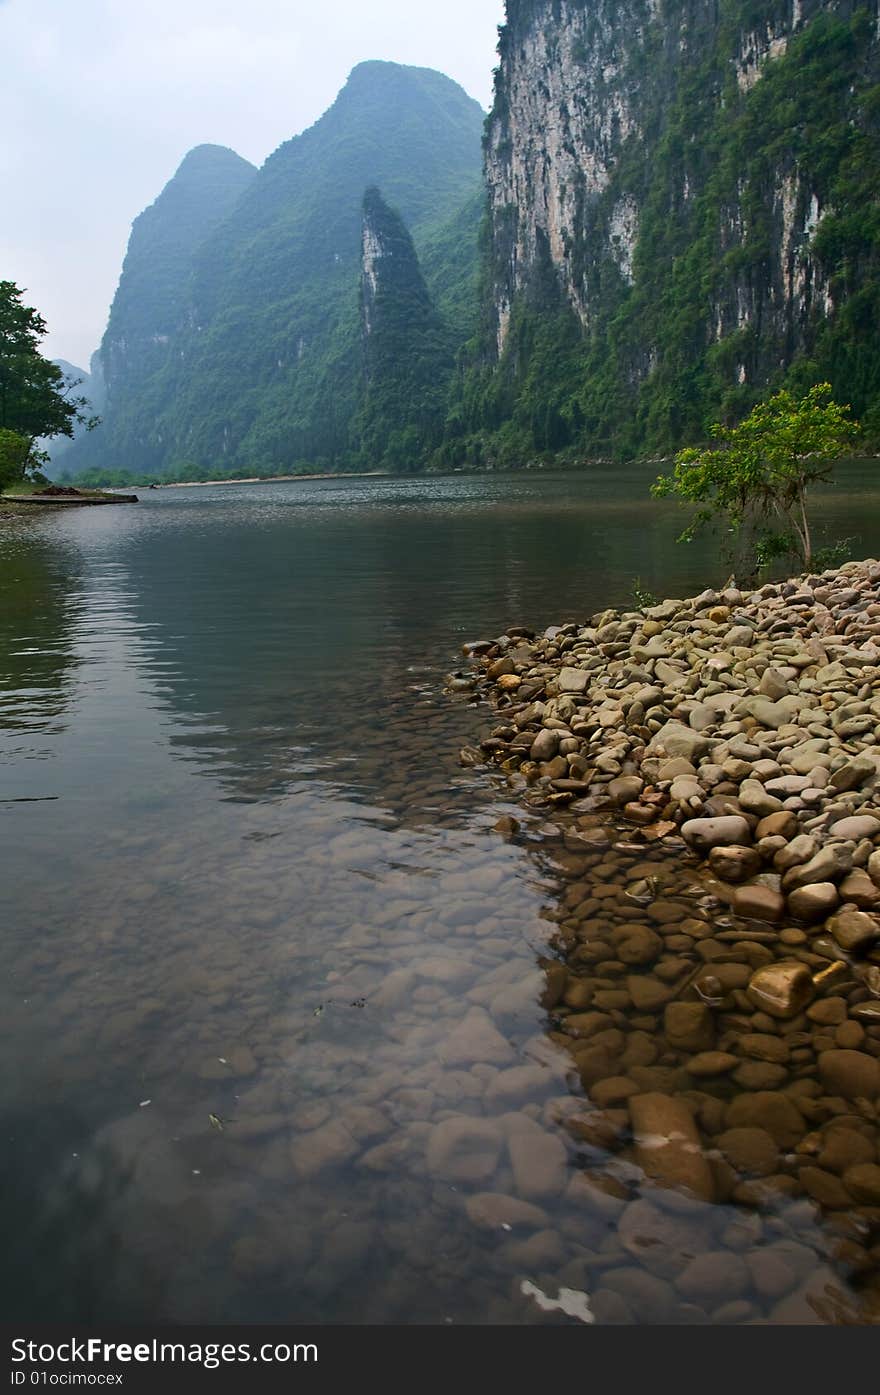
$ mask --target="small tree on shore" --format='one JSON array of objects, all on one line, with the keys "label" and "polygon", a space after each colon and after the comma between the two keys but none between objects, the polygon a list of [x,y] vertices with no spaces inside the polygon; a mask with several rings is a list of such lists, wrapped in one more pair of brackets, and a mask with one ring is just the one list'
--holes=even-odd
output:
[{"label": "small tree on shore", "polygon": [[24,437],[15,432],[0,428],[0,492],[24,479],[30,452],[30,442]]},{"label": "small tree on shore", "polygon": [[651,490],[656,497],[672,496],[699,507],[680,540],[690,540],[699,527],[715,521],[725,521],[734,537],[734,545],[749,541],[755,566],[761,566],[775,557],[791,556],[808,571],[815,560],[808,510],[809,487],[830,480],[834,462],[852,452],[861,428],[850,416],[850,408],[834,402],[830,385],[822,382],[798,399],[784,389],[760,404],[737,427],[712,426],[711,434],[717,445],[707,448],[688,448],[677,453],[672,474],[658,478]]},{"label": "small tree on shore", "polygon": [[[47,458],[37,447],[36,441],[62,435],[72,437],[78,424],[90,429],[98,420],[88,415],[88,400],[73,394],[80,381],[67,379],[59,366],[42,355],[39,345],[48,331],[45,322],[35,309],[23,304],[23,291],[12,282],[0,280],[0,432],[5,438],[5,455],[7,472],[15,458],[16,478],[21,478],[37,469]],[[14,437],[27,446],[23,468],[18,470],[18,446],[9,438]]]}]

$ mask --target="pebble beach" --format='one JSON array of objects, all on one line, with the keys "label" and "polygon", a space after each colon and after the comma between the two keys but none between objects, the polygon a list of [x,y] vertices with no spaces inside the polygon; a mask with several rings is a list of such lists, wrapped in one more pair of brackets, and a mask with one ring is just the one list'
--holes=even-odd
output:
[{"label": "pebble beach", "polygon": [[[624,612],[610,610],[535,633],[523,626],[463,647],[469,664],[450,678],[450,689],[489,700],[495,723],[480,744],[461,751],[463,766],[489,765],[520,801],[527,826],[539,825],[559,890],[545,971],[550,1038],[569,1054],[591,1108],[572,1108],[568,1131],[597,1152],[591,1182],[625,1203],[630,1169],[666,1193],[743,1207],[755,1221],[788,1202],[830,1228],[832,1271],[845,1274],[861,1295],[858,1321],[877,1321],[880,1310],[880,562],[869,560],[747,591],[733,587]],[[771,1321],[800,1321],[796,1279],[776,1272],[797,1266],[797,1257],[769,1249],[766,1232],[755,1247],[665,1260],[678,1286],[702,1301],[714,1281],[730,1294],[731,1268],[742,1267],[742,1285],[780,1296]],[[634,1254],[654,1242],[681,1249],[644,1196],[622,1209],[618,1238]],[[506,839],[520,836],[521,820],[509,815],[497,827]],[[596,1302],[613,1310],[620,1296],[599,1291]],[[842,1320],[831,1297],[820,1321]]]}]

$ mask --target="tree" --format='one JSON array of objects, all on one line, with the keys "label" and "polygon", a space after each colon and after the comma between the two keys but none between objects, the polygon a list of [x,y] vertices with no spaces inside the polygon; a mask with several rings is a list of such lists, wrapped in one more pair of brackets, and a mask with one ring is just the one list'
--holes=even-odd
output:
[{"label": "tree", "polygon": [[40,353],[40,343],[47,331],[45,322],[36,310],[23,304],[23,292],[12,281],[0,281],[0,432],[13,433],[27,443],[26,469],[41,463],[43,457],[35,448],[35,441],[60,435],[72,437],[78,424],[95,425],[97,420],[86,416],[87,398],[72,396],[79,382],[66,379],[62,370]]},{"label": "tree", "polygon": [[25,475],[30,448],[28,440],[15,432],[0,428],[0,492],[23,479]]},{"label": "tree", "polygon": [[710,430],[716,447],[683,449],[676,455],[673,474],[659,477],[652,488],[654,496],[675,496],[699,507],[680,540],[690,540],[699,527],[716,520],[726,522],[736,543],[748,542],[757,566],[775,557],[792,555],[809,571],[813,563],[813,545],[807,505],[810,486],[830,480],[834,461],[851,453],[860,432],[859,424],[850,417],[850,408],[833,402],[829,383],[819,383],[798,399],[784,389],[757,406],[739,425],[731,428],[716,423]]}]

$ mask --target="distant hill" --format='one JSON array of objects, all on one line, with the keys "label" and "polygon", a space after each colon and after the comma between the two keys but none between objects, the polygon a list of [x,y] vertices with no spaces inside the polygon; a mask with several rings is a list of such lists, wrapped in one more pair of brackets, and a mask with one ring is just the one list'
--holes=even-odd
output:
[{"label": "distant hill", "polygon": [[[64,359],[54,359],[55,364],[62,370],[71,396],[87,398],[90,415],[99,415],[102,409],[104,394],[100,363],[94,355],[91,372],[81,368]],[[74,441],[82,437],[84,428],[79,428],[74,438],[59,436],[40,444],[50,455],[50,463],[46,470],[53,476],[67,467],[67,455]]]},{"label": "distant hill", "polygon": [[477,228],[482,213],[481,146],[484,112],[455,82],[435,71],[370,61],[356,67],[332,107],[309,130],[282,145],[257,173],[231,152],[203,146],[189,155],[155,204],[136,220],[100,355],[107,388],[103,426],[73,447],[69,458],[74,467],[124,468],[136,473],[277,472],[300,468],[346,469],[363,459],[358,433],[365,390],[364,348],[360,319],[362,203],[366,189],[376,185],[426,256],[425,276],[439,313],[447,317],[453,341],[460,343],[476,325]]}]

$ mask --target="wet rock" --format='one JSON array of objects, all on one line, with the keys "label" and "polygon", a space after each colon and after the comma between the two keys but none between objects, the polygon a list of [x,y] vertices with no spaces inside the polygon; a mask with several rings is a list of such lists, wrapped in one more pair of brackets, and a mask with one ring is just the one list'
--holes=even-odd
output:
[{"label": "wet rock", "polygon": [[301,1179],[309,1179],[350,1161],[361,1151],[361,1146],[346,1127],[336,1121],[331,1121],[323,1126],[294,1140],[291,1145],[291,1157],[295,1171]]},{"label": "wet rock", "polygon": [[851,1166],[843,1173],[843,1183],[851,1195],[859,1202],[869,1206],[880,1207],[880,1166],[872,1162],[862,1162]]},{"label": "wet rock", "polygon": [[686,1067],[689,1073],[697,1077],[710,1077],[725,1074],[734,1069],[739,1063],[739,1058],[729,1053],[720,1051],[707,1051],[698,1054],[688,1059]]},{"label": "wet rock", "polygon": [[830,920],[828,927],[835,940],[845,952],[856,954],[866,953],[880,936],[880,925],[875,918],[863,911],[852,911],[843,909]]},{"label": "wet rock", "polygon": [[770,964],[757,970],[750,979],[747,991],[750,1000],[756,1007],[774,1017],[783,1019],[795,1017],[811,1000],[815,991],[811,974],[804,964],[793,961]]},{"label": "wet rock", "polygon": [[852,1206],[853,1198],[840,1179],[833,1174],[813,1166],[806,1166],[800,1168],[799,1179],[807,1194],[824,1208],[834,1210],[844,1210]]},{"label": "wet rock", "polygon": [[738,1046],[749,1057],[778,1064],[786,1064],[790,1057],[790,1050],[786,1041],[781,1037],[772,1035],[768,1033],[745,1033],[738,1038]]},{"label": "wet rock", "polygon": [[763,1061],[750,1060],[739,1064],[732,1078],[741,1089],[754,1091],[778,1089],[787,1079],[789,1071],[783,1066]]},{"label": "wet rock", "polygon": [[750,1286],[750,1276],[745,1261],[740,1257],[727,1251],[712,1251],[696,1256],[676,1279],[676,1285],[685,1296],[704,1306],[709,1303],[714,1304],[737,1297],[746,1292]]},{"label": "wet rock", "polygon": [[715,1184],[711,1168],[703,1155],[700,1137],[691,1111],[681,1099],[660,1093],[649,1093],[632,1097],[629,1102],[637,1159],[647,1175],[663,1186],[684,1189],[703,1200],[714,1200]]},{"label": "wet rock", "polygon": [[638,799],[644,787],[644,782],[639,776],[620,776],[610,781],[608,787],[608,795],[620,807]]},{"label": "wet rock", "polygon": [[715,1040],[715,1031],[714,1020],[710,1008],[702,1002],[675,1002],[667,1005],[664,1015],[664,1032],[667,1042],[673,1049],[688,1053],[697,1053],[713,1049]]},{"label": "wet rock", "polygon": [[821,1052],[818,1058],[819,1077],[829,1093],[853,1100],[863,1098],[874,1101],[880,1094],[880,1061],[865,1052],[835,1048]]},{"label": "wet rock", "polygon": [[617,956],[623,963],[632,966],[652,964],[663,951],[663,941],[657,933],[648,927],[635,924],[627,924],[617,928],[613,933],[613,941]]},{"label": "wet rock", "polygon": [[428,1169],[432,1176],[448,1181],[475,1184],[486,1181],[494,1174],[500,1157],[503,1140],[501,1130],[493,1123],[486,1120],[464,1116],[456,1116],[443,1120],[433,1127],[427,1145],[426,1158]]},{"label": "wet rock", "polygon": [[624,1076],[613,1076],[595,1083],[590,1092],[592,1101],[600,1108],[604,1109],[625,1103],[632,1095],[640,1093],[641,1087],[628,1077]]},{"label": "wet rock", "polygon": [[626,1267],[607,1270],[603,1276],[603,1282],[607,1289],[622,1296],[629,1303],[639,1322],[655,1324],[664,1324],[674,1321],[677,1315],[677,1294],[668,1282],[639,1268]]},{"label": "wet rock", "polygon": [[792,812],[784,811],[769,815],[760,821],[755,831],[756,838],[760,840],[769,837],[780,836],[788,841],[793,839],[797,833],[798,824],[796,816]]},{"label": "wet rock", "polygon": [[733,897],[732,906],[735,914],[743,918],[764,921],[771,924],[780,922],[784,917],[786,905],[785,899],[780,892],[771,887],[756,883],[737,887]]},{"label": "wet rock", "polygon": [[761,1177],[769,1176],[777,1171],[779,1164],[779,1147],[773,1136],[764,1128],[752,1126],[742,1126],[728,1129],[717,1138],[716,1145],[722,1155],[736,1171],[748,1176]]},{"label": "wet rock", "polygon": [[846,876],[840,883],[839,892],[842,901],[854,904],[858,909],[865,910],[873,909],[880,904],[880,892],[867,872],[858,868]]},{"label": "wet rock", "polygon": [[509,1108],[520,1100],[525,1102],[539,1098],[552,1086],[553,1080],[548,1071],[537,1064],[525,1064],[498,1071],[487,1084],[485,1099],[489,1108]]},{"label": "wet rock", "polygon": [[742,1094],[733,1099],[727,1107],[725,1122],[727,1129],[758,1128],[768,1133],[782,1149],[793,1148],[806,1131],[803,1117],[795,1104],[787,1095],[777,1092],[760,1091],[752,1094]]},{"label": "wet rock", "polygon": [[618,1223],[618,1234],[623,1247],[641,1266],[662,1277],[672,1277],[683,1271],[694,1257],[706,1250],[709,1231],[709,1219],[704,1208],[690,1212],[669,1211],[652,1201],[641,1199],[631,1203],[623,1212]]},{"label": "wet rock", "polygon": [[512,1047],[498,1031],[485,1009],[474,1007],[440,1045],[437,1052],[438,1058],[447,1066],[470,1065],[480,1061],[502,1066],[513,1064],[516,1058]]},{"label": "wet rock", "polygon": [[754,1250],[745,1257],[755,1290],[762,1297],[768,1299],[779,1299],[792,1290],[798,1281],[797,1271],[787,1260],[785,1252],[772,1247]]},{"label": "wet rock", "polygon": [[790,893],[787,898],[788,909],[793,916],[808,923],[813,923],[823,920],[837,908],[840,899],[836,886],[831,882],[819,882],[801,888]]},{"label": "wet rock", "polygon": [[649,975],[629,975],[626,980],[626,987],[633,1005],[637,1012],[656,1012],[668,1002],[674,990],[665,984]]},{"label": "wet rock", "polygon": [[473,1224],[480,1229],[490,1231],[521,1229],[541,1230],[548,1226],[548,1215],[542,1208],[522,1200],[502,1193],[481,1192],[469,1197],[465,1204],[466,1213]]},{"label": "wet rock", "polygon": [[536,1273],[546,1270],[556,1270],[563,1261],[565,1254],[565,1247],[561,1238],[555,1230],[545,1229],[524,1240],[513,1241],[504,1246],[500,1253],[500,1261],[515,1272]]},{"label": "wet rock", "polygon": [[[874,1163],[876,1151],[872,1142],[854,1128],[831,1125],[825,1132],[821,1149],[816,1160],[819,1166],[827,1171],[842,1175],[849,1169],[861,1164]],[[851,1188],[849,1188],[858,1200],[864,1200]]]},{"label": "wet rock", "polygon": [[747,820],[739,815],[724,815],[715,817],[693,819],[683,823],[681,831],[685,841],[699,851],[708,853],[713,847],[728,845],[749,845],[751,841],[751,831]]},{"label": "wet rock", "polygon": [[709,864],[714,874],[722,880],[732,883],[744,882],[759,872],[763,862],[758,851],[754,848],[742,846],[716,846],[711,849],[709,855]]},{"label": "wet rock", "polygon": [[558,1137],[542,1128],[525,1115],[515,1115],[510,1119],[508,1131],[508,1146],[516,1189],[520,1197],[533,1201],[557,1197],[564,1191],[568,1180],[566,1149]]}]

